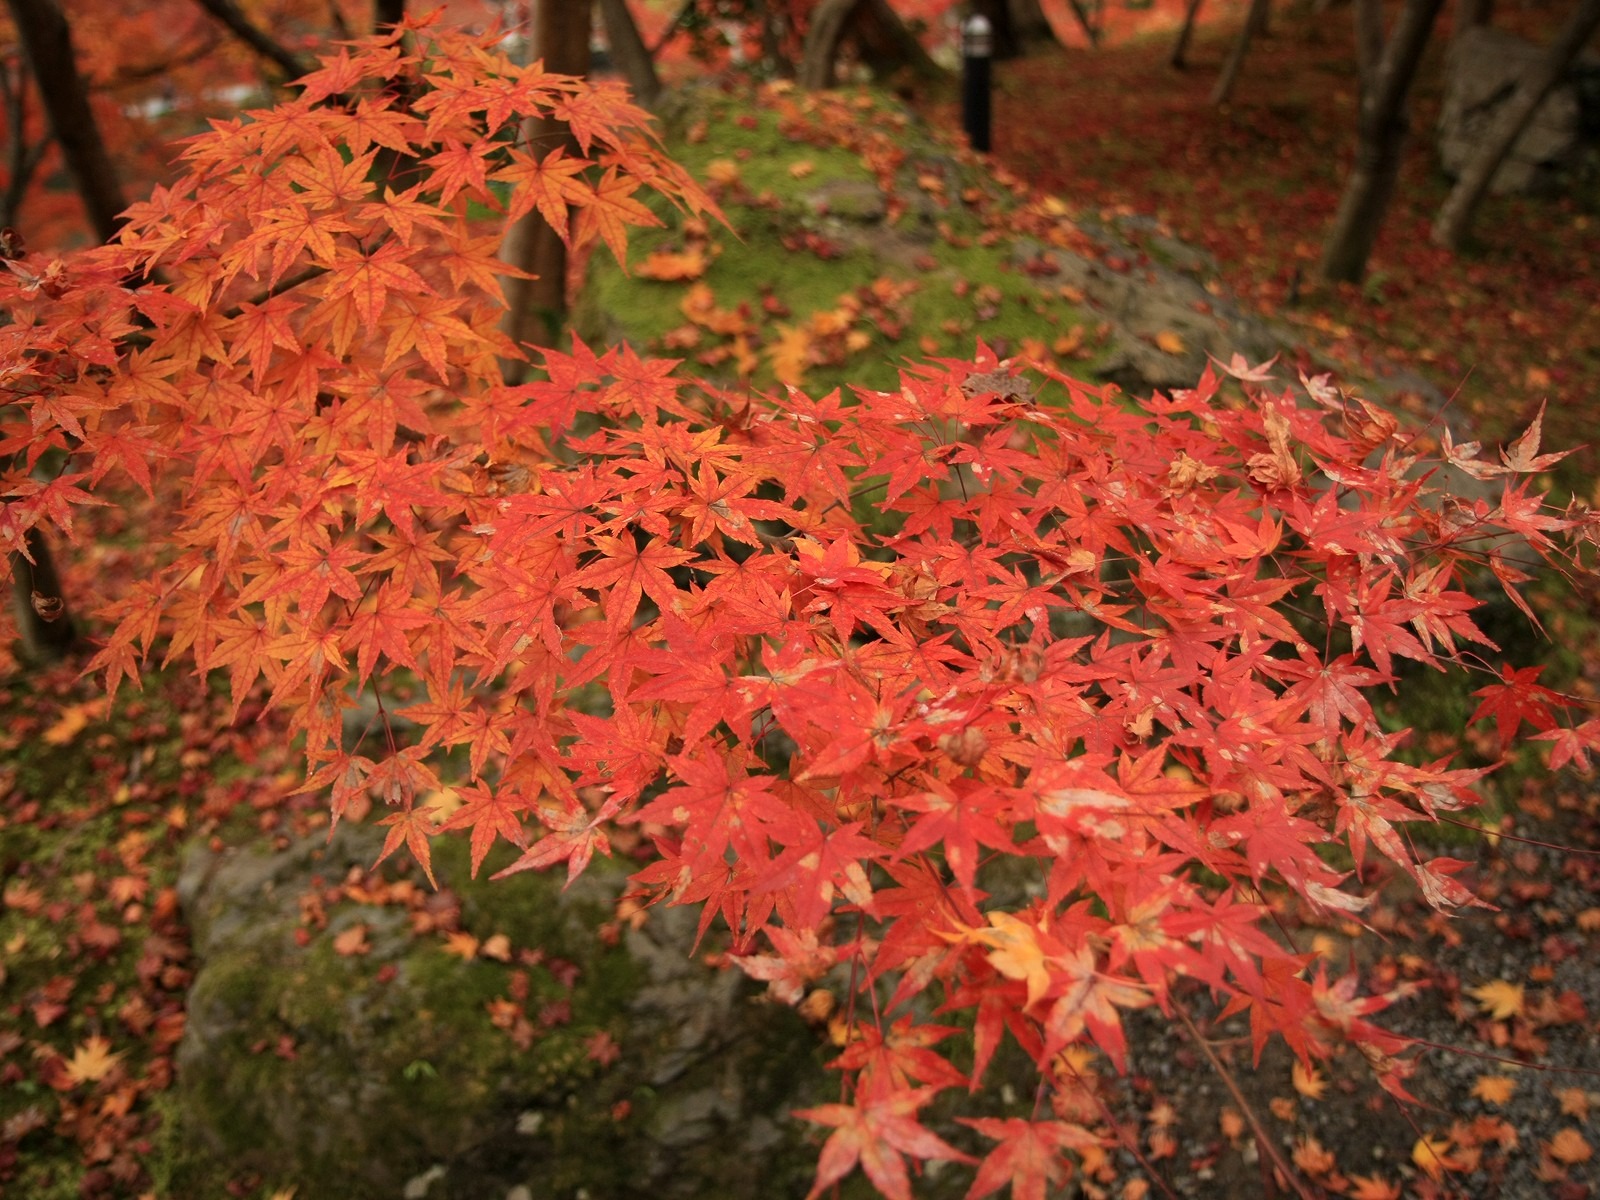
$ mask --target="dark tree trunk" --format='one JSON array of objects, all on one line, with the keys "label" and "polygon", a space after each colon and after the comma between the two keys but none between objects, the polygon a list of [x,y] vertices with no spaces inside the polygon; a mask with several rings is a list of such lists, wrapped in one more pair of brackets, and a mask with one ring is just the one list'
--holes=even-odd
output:
[{"label": "dark tree trunk", "polygon": [[261,57],[275,64],[283,73],[286,80],[296,79],[313,69],[314,64],[301,58],[254,24],[233,0],[196,0],[203,9]]},{"label": "dark tree trunk", "polygon": [[1353,7],[1355,46],[1358,72],[1363,96],[1371,89],[1383,51],[1383,23],[1382,0],[1355,0]]},{"label": "dark tree trunk", "polygon": [[398,25],[404,20],[406,11],[406,0],[373,0],[373,26],[374,32],[381,34]]},{"label": "dark tree trunk", "polygon": [[1226,61],[1210,98],[1210,102],[1214,107],[1226,104],[1230,99],[1253,37],[1264,25],[1270,0],[1251,0],[1250,8],[1230,54]]},{"label": "dark tree trunk", "polygon": [[85,81],[78,70],[68,22],[54,0],[7,0],[28,64],[37,85],[55,137],[60,144],[97,239],[108,242],[120,226],[126,201],[90,105]]},{"label": "dark tree trunk", "polygon": [[1498,169],[1548,94],[1559,82],[1600,23],[1600,0],[1581,0],[1563,29],[1518,82],[1515,92],[1494,121],[1466,165],[1436,218],[1432,231],[1432,241],[1453,250],[1460,250],[1477,210]]},{"label": "dark tree trunk", "polygon": [[839,51],[846,36],[855,36],[863,60],[878,79],[900,72],[908,72],[922,79],[941,80],[947,75],[932,59],[885,0],[824,0],[812,14],[798,79],[800,86],[811,91],[833,86]]},{"label": "dark tree trunk", "polygon": [[[537,276],[532,279],[506,278],[504,285],[508,305],[501,329],[518,344],[552,345],[566,318],[567,246],[535,209],[508,227],[499,255],[506,263]],[[553,73],[582,76],[588,75],[592,6],[590,0],[537,0],[532,17],[531,55]],[[565,124],[550,118],[528,119],[520,134],[529,151],[541,156],[562,143],[571,143],[571,133]],[[525,362],[509,360],[501,365],[508,384],[520,382],[527,370]]]},{"label": "dark tree trunk", "polygon": [[1491,21],[1493,9],[1493,0],[1458,0],[1452,38],[1454,40],[1470,29],[1488,25]]},{"label": "dark tree trunk", "polygon": [[1168,61],[1174,69],[1184,69],[1187,65],[1187,51],[1203,0],[1187,0],[1184,19]]},{"label": "dark tree trunk", "polygon": [[1325,247],[1321,267],[1324,278],[1336,282],[1359,282],[1365,274],[1367,262],[1396,183],[1409,124],[1406,101],[1424,49],[1443,0],[1407,0],[1395,28],[1387,42],[1372,81],[1364,91],[1360,111],[1356,159]]},{"label": "dark tree trunk", "polygon": [[661,85],[653,59],[624,0],[599,0],[599,11],[612,56],[637,101],[647,108],[654,108],[660,99]]},{"label": "dark tree trunk", "polygon": [[1030,44],[1052,42],[1055,38],[1054,31],[1038,0],[1008,0],[1010,20],[1014,34],[1025,50]]},{"label": "dark tree trunk", "polygon": [[73,648],[77,640],[75,624],[67,608],[48,544],[39,528],[30,528],[24,536],[28,554],[32,556],[32,563],[20,552],[12,552],[10,566],[14,611],[25,657],[35,662],[57,661]]}]

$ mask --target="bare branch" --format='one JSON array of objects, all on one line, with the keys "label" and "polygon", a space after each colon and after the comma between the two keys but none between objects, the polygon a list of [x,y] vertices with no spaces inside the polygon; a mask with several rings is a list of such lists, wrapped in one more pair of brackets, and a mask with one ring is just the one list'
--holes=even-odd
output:
[{"label": "bare branch", "polygon": [[292,80],[311,72],[314,64],[306,62],[251,22],[233,0],[195,0],[208,13],[259,55],[275,64],[284,73],[286,80]]}]

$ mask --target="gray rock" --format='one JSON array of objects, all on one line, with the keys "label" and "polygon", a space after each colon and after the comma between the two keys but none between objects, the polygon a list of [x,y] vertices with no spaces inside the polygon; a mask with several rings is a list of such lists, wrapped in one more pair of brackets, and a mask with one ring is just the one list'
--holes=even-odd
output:
[{"label": "gray rock", "polygon": [[[185,1148],[173,1194],[209,1195],[243,1172],[312,1200],[469,1200],[495,1195],[607,1198],[805,1195],[816,1159],[790,1109],[831,1099],[823,1046],[790,1010],[761,1001],[741,975],[713,970],[691,955],[696,917],[688,910],[660,910],[609,948],[595,935],[621,888],[624,872],[603,861],[564,892],[561,878],[527,873],[496,883],[469,884],[461,847],[442,839],[434,858],[441,882],[458,887],[462,925],[480,934],[507,931],[513,945],[577,969],[568,993],[541,965],[523,963],[534,1000],[565,995],[572,1022],[543,1028],[524,1051],[487,1019],[486,1004],[509,991],[507,965],[446,955],[437,934],[414,936],[406,908],[330,899],[349,870],[369,866],[382,844],[381,831],[345,824],[331,840],[315,837],[280,850],[189,848],[178,885],[198,958],[174,1096],[176,1137]],[[328,922],[304,947],[295,943],[306,895],[321,896]],[[590,1060],[583,1042],[600,1029],[621,1044],[621,1059],[607,1067]],[[366,927],[367,952],[344,957],[333,950],[333,937],[359,921]]]},{"label": "gray rock", "polygon": [[[1452,176],[1459,174],[1514,91],[1518,80],[1544,48],[1499,30],[1481,26],[1466,32],[1453,43],[1448,63],[1446,90],[1437,132],[1438,153],[1443,169]],[[1598,150],[1594,133],[1600,126],[1600,60],[1585,55],[1569,72],[1568,78],[1546,98],[1496,174],[1490,189],[1497,194],[1548,191],[1560,186],[1564,179],[1591,166]]]}]

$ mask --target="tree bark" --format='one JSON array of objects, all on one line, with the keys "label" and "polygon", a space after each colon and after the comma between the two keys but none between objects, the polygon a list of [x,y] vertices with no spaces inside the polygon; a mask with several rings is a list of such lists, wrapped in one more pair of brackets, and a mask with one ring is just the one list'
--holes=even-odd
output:
[{"label": "tree bark", "polygon": [[1355,0],[1353,9],[1356,57],[1359,78],[1363,96],[1371,87],[1384,50],[1382,0]]},{"label": "tree bark", "polygon": [[1470,29],[1488,25],[1492,19],[1493,0],[1458,0],[1452,40],[1456,39]]},{"label": "tree bark", "polygon": [[1054,31],[1038,0],[1008,0],[1010,20],[1015,35],[1025,51],[1031,44],[1053,42],[1055,38]]},{"label": "tree bark", "polygon": [[1432,229],[1432,241],[1451,250],[1461,249],[1475,214],[1498,169],[1532,119],[1542,102],[1559,81],[1600,24],[1600,0],[1580,0],[1569,20],[1540,57],[1531,64],[1466,165],[1438,215]]},{"label": "tree bark", "polygon": [[[535,209],[509,226],[499,252],[503,262],[534,275],[534,279],[505,278],[504,283],[507,305],[501,328],[517,345],[552,345],[566,318],[567,250],[559,235]],[[530,55],[542,61],[547,71],[577,76],[589,73],[589,37],[592,26],[592,0],[536,0],[531,22]],[[548,117],[525,120],[520,135],[525,147],[541,156],[560,144],[572,144],[572,134],[563,122]],[[507,383],[519,383],[527,372],[527,363],[506,359],[501,368]]]},{"label": "tree bark", "polygon": [[1203,0],[1188,0],[1186,6],[1184,20],[1169,58],[1169,63],[1172,68],[1181,70],[1187,66],[1187,51]]},{"label": "tree bark", "polygon": [[652,110],[659,103],[662,88],[652,57],[624,0],[599,0],[599,10],[607,41],[614,59],[637,102]]},{"label": "tree bark", "polygon": [[54,0],[7,0],[25,55],[44,104],[54,136],[62,148],[97,239],[109,242],[120,226],[126,201],[89,102],[86,83],[78,70],[68,22]]},{"label": "tree bark", "polygon": [[817,90],[834,86],[838,54],[846,35],[855,37],[863,60],[876,78],[883,79],[896,72],[908,71],[922,80],[943,80],[947,73],[933,61],[886,0],[823,0],[811,16],[798,78],[801,88]]},{"label": "tree bark", "polygon": [[1212,106],[1221,106],[1227,103],[1230,99],[1255,32],[1264,26],[1270,0],[1251,0],[1251,5],[1231,52],[1223,68],[1210,98]]},{"label": "tree bark", "polygon": [[197,0],[198,4],[209,14],[261,57],[275,64],[283,73],[286,80],[296,79],[313,69],[314,64],[302,59],[254,24],[233,0]]},{"label": "tree bark", "polygon": [[406,0],[373,0],[373,28],[375,33],[381,34],[398,25],[404,20],[406,11]]},{"label": "tree bark", "polygon": [[1359,282],[1365,274],[1367,262],[1396,183],[1409,124],[1406,103],[1424,49],[1443,0],[1407,0],[1384,50],[1371,85],[1364,90],[1360,111],[1356,159],[1325,247],[1321,265],[1323,277],[1334,282]]},{"label": "tree bark", "polygon": [[59,660],[75,646],[77,639],[76,625],[68,612],[48,544],[37,527],[28,530],[24,536],[28,554],[32,556],[32,563],[20,552],[12,552],[10,564],[14,612],[25,657],[37,663]]}]

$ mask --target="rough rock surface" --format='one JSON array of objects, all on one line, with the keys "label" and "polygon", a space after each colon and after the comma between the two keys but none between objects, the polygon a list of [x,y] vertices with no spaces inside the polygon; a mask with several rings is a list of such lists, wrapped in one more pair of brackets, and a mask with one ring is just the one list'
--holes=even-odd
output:
[{"label": "rough rock surface", "polygon": [[[1600,153],[1600,60],[1588,55],[1579,60],[1539,108],[1492,181],[1491,190],[1496,193],[1549,191],[1575,173],[1591,172]],[[1438,126],[1438,151],[1441,164],[1450,175],[1458,175],[1511,95],[1520,77],[1542,52],[1542,47],[1502,31],[1480,26],[1465,33],[1451,47],[1445,97]]]},{"label": "rough rock surface", "polygon": [[[601,862],[564,893],[560,878],[528,873],[481,888],[438,858],[441,882],[460,882],[459,896],[441,893],[437,905],[460,904],[463,927],[513,929],[513,944],[576,967],[568,1024],[542,1030],[526,1051],[490,1023],[485,1006],[507,992],[507,966],[446,954],[437,935],[415,937],[404,908],[346,901],[326,906],[327,926],[300,947],[304,898],[321,894],[376,858],[382,832],[345,825],[330,842],[317,836],[277,851],[190,849],[179,884],[199,966],[189,999],[189,1023],[179,1054],[174,1120],[186,1155],[174,1194],[217,1195],[220,1182],[248,1171],[305,1199],[497,1200],[503,1196],[616,1198],[804,1195],[816,1159],[790,1109],[829,1098],[818,1040],[788,1009],[760,1001],[739,974],[712,970],[690,955],[696,916],[687,910],[661,910],[608,949],[594,931],[611,912],[623,873]],[[587,1056],[585,1038],[601,1028],[614,1036],[622,1054],[609,1066]],[[366,953],[341,956],[332,939],[359,922],[366,927]],[[546,984],[539,968],[528,966],[535,1001]]]}]

